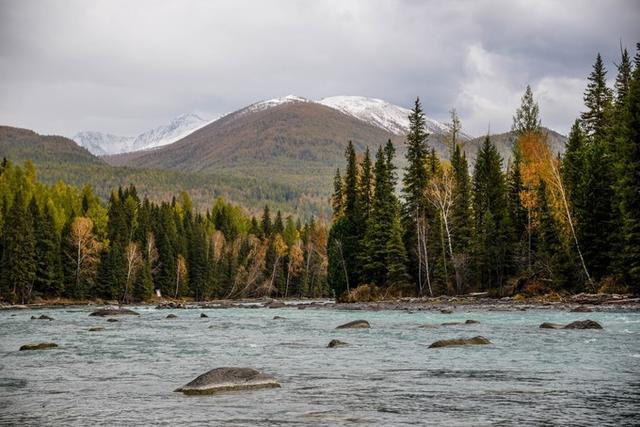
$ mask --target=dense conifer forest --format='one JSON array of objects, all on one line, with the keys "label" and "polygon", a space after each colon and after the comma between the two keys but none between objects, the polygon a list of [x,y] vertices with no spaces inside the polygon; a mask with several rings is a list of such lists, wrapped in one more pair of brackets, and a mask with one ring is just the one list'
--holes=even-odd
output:
[{"label": "dense conifer forest", "polygon": [[406,166],[401,183],[401,198],[396,195],[398,172],[393,165],[394,150],[391,144],[376,152],[373,167],[369,152],[356,153],[351,144],[347,150],[344,177],[339,169],[335,177],[333,199],[333,224],[329,233],[329,286],[339,294],[347,292],[355,299],[378,295],[438,295],[485,291],[496,297],[515,293],[640,292],[640,45],[634,61],[622,49],[613,90],[607,86],[606,72],[601,56],[597,56],[584,93],[584,111],[573,125],[563,156],[550,150],[532,91],[527,87],[512,122],[517,139],[510,164],[505,164],[494,144],[487,136],[470,171],[462,143],[457,137],[461,122],[453,110],[450,139],[451,161],[440,160],[429,143],[429,136],[424,130],[424,116],[420,101],[416,100],[410,117],[411,129],[407,137]]},{"label": "dense conifer forest", "polygon": [[0,295],[4,301],[26,303],[38,298],[103,299],[126,303],[148,300],[158,291],[163,297],[205,299],[272,296],[283,297],[341,296],[348,300],[368,296],[430,296],[485,291],[496,296],[518,293],[640,292],[640,50],[633,59],[623,49],[613,88],[608,87],[604,63],[598,54],[584,94],[585,110],[573,124],[563,156],[550,150],[533,93],[528,86],[512,121],[518,139],[508,165],[487,135],[471,169],[460,139],[461,122],[453,110],[449,140],[450,161],[441,160],[429,143],[419,98],[412,109],[405,159],[399,163],[391,140],[374,152],[357,153],[353,143],[346,150],[346,167],[336,172],[331,203],[334,218],[330,227],[315,219],[305,221],[265,208],[261,218],[251,217],[242,209],[219,198],[206,210],[196,209],[185,191],[169,202],[156,203],[139,196],[134,186],[116,189],[105,204],[88,186],[80,190],[61,182],[49,185],[38,182],[36,168],[28,161],[22,167],[5,159],[0,167]]}]

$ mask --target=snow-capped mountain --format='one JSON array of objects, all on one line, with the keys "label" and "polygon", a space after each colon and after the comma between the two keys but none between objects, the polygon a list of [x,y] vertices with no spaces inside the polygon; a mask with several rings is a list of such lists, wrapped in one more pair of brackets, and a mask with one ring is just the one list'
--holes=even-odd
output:
[{"label": "snow-capped mountain", "polygon": [[78,144],[86,148],[94,155],[107,155],[152,149],[169,144],[183,138],[198,129],[209,123],[195,114],[184,114],[173,119],[169,124],[160,126],[135,136],[120,136],[99,132],[86,131],[76,134],[73,138]]},{"label": "snow-capped mountain", "polygon": [[[409,121],[408,117],[411,111],[409,109],[401,107],[380,99],[357,96],[333,96],[318,101],[319,103],[332,108],[398,135],[403,135],[407,133],[409,129]],[[426,123],[426,127],[429,133],[444,134],[448,133],[450,128],[448,125],[425,116]]]},{"label": "snow-capped mountain", "polygon": [[288,96],[266,100],[257,102],[245,108],[240,111],[242,113],[248,113],[266,110],[266,109],[274,107],[288,103],[301,102],[313,102],[308,99],[294,95],[286,95]]}]

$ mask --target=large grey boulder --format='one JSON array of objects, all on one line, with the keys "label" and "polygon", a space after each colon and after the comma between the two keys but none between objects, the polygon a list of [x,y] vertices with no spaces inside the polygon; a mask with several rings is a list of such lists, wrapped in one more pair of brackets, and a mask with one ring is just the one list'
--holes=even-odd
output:
[{"label": "large grey boulder", "polygon": [[348,345],[347,343],[336,339],[332,339],[327,346],[329,348],[334,348],[346,346]]},{"label": "large grey boulder", "polygon": [[563,329],[603,329],[603,327],[597,322],[592,320],[586,319],[588,320],[579,321],[575,321],[563,327]]},{"label": "large grey boulder", "polygon": [[368,321],[360,319],[361,320],[355,320],[339,326],[335,328],[338,329],[344,329],[363,328],[370,328],[370,325]]},{"label": "large grey boulder", "polygon": [[140,314],[132,310],[123,308],[106,308],[104,309],[100,309],[95,311],[90,314],[90,316],[95,316],[104,317],[108,316],[131,315],[138,315]]},{"label": "large grey boulder", "polygon": [[254,369],[250,368],[220,367],[207,372],[199,376],[192,381],[185,385],[176,389],[175,392],[181,392],[188,395],[199,395],[214,394],[219,392],[245,390],[252,390],[266,388],[277,388],[281,386],[275,377],[260,372]]},{"label": "large grey boulder", "polygon": [[472,338],[461,338],[444,340],[440,340],[433,343],[428,348],[439,348],[455,346],[478,345],[484,345],[492,343],[488,339],[481,336],[477,336]]},{"label": "large grey boulder", "polygon": [[543,322],[539,327],[539,328],[546,329],[558,329],[562,328],[562,325],[548,322]]}]

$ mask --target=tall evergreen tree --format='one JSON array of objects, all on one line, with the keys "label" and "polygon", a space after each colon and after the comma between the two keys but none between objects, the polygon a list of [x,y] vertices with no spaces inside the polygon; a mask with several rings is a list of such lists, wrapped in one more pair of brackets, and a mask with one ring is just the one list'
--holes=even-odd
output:
[{"label": "tall evergreen tree", "polygon": [[361,170],[361,178],[359,184],[359,194],[358,199],[360,203],[360,207],[359,209],[362,214],[363,223],[366,222],[370,213],[371,209],[373,190],[373,181],[372,168],[369,150],[367,146],[362,163]]},{"label": "tall evergreen tree", "polygon": [[596,139],[603,139],[608,131],[608,124],[612,98],[611,90],[606,86],[606,69],[599,53],[593,66],[593,70],[588,78],[588,84],[584,96],[584,101],[587,111],[581,113],[581,120],[587,135]]},{"label": "tall evergreen tree", "polygon": [[521,106],[516,110],[516,114],[513,118],[512,130],[516,132],[519,136],[530,132],[540,132],[541,128],[541,122],[539,116],[539,106],[534,100],[532,91],[529,85],[527,85],[525,92],[521,100]]},{"label": "tall evergreen tree", "polygon": [[36,261],[36,272],[34,284],[34,291],[44,295],[60,296],[63,290],[62,277],[60,238],[55,228],[54,218],[49,205],[45,205],[44,211],[41,211],[34,197],[30,204],[30,211],[33,221],[34,234],[36,241],[35,245]]},{"label": "tall evergreen tree", "polygon": [[30,299],[36,273],[36,257],[35,248],[36,244],[30,212],[27,208],[23,192],[19,189],[15,194],[13,202],[7,213],[5,220],[3,234],[5,243],[3,252],[2,267],[2,275],[3,287],[9,291],[12,298],[24,304]]},{"label": "tall evergreen tree", "polygon": [[331,200],[333,215],[334,220],[341,217],[344,213],[344,204],[343,183],[339,168],[337,168],[336,173],[334,177],[334,191]]}]

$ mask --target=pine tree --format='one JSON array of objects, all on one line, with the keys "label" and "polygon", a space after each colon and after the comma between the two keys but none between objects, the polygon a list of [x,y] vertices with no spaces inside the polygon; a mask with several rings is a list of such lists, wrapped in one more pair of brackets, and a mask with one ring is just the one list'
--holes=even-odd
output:
[{"label": "pine tree", "polygon": [[403,185],[402,192],[404,201],[403,208],[403,222],[405,247],[409,249],[410,265],[414,267],[410,271],[421,292],[422,278],[418,266],[424,264],[422,251],[418,251],[417,225],[426,215],[425,211],[427,204],[425,197],[428,181],[428,173],[426,169],[427,159],[429,150],[427,142],[429,136],[426,130],[426,122],[420,101],[418,97],[409,116],[409,129],[406,142],[407,149],[406,154],[407,165],[403,179]]},{"label": "pine tree", "polygon": [[529,85],[527,85],[525,92],[521,100],[521,106],[516,110],[516,114],[513,118],[512,132],[513,131],[520,135],[531,132],[538,133],[541,129],[541,122],[539,116],[539,107],[533,98],[533,94]]},{"label": "pine tree", "polygon": [[390,287],[401,290],[407,286],[410,278],[406,270],[406,266],[408,261],[407,254],[403,240],[403,233],[398,210],[396,210],[396,214],[393,218],[391,228],[389,235],[389,239],[386,246],[386,267],[387,271],[386,284]]},{"label": "pine tree", "polygon": [[340,174],[340,169],[338,168],[335,175],[334,180],[334,191],[331,200],[334,220],[341,217],[344,213],[344,204],[343,183],[342,178]]},{"label": "pine tree", "polygon": [[608,131],[608,125],[612,96],[611,90],[606,85],[606,69],[599,53],[594,64],[592,72],[588,78],[589,83],[584,95],[584,101],[587,111],[581,113],[581,120],[587,135],[595,139],[603,139]]},{"label": "pine tree", "polygon": [[459,145],[455,146],[451,162],[454,175],[453,205],[452,208],[452,229],[454,253],[459,253],[465,251],[468,247],[470,241],[472,228],[471,220],[472,218],[470,207],[471,207],[471,198],[470,189],[471,185],[467,162],[465,153],[461,151]]},{"label": "pine tree", "polygon": [[615,185],[618,208],[621,215],[623,248],[621,259],[622,275],[626,283],[632,285],[635,293],[640,295],[640,138],[640,43],[635,58],[635,65],[629,85],[629,90],[621,110],[622,124],[617,136],[617,140],[619,147],[619,159],[616,170],[617,180]]},{"label": "pine tree", "polygon": [[616,79],[614,87],[615,91],[615,103],[618,110],[622,108],[625,103],[626,97],[629,91],[632,71],[631,62],[627,50],[621,48],[621,58],[620,62],[617,66],[618,73]]},{"label": "pine tree", "polygon": [[358,200],[361,204],[359,209],[362,214],[363,222],[366,222],[371,210],[373,186],[372,166],[368,147],[367,146],[361,168],[361,178],[359,184],[359,193]]},{"label": "pine tree", "polygon": [[269,207],[268,205],[265,205],[263,212],[262,219],[261,223],[262,231],[265,237],[268,238],[272,235],[273,230],[272,229],[272,224]]},{"label": "pine tree", "polygon": [[18,190],[8,211],[5,221],[3,234],[5,243],[2,262],[2,275],[3,287],[9,290],[11,299],[16,299],[23,304],[29,301],[36,274],[36,260],[35,245],[36,245],[30,212],[27,208],[23,192]]},{"label": "pine tree", "polygon": [[578,188],[584,166],[584,159],[585,139],[580,122],[576,120],[572,127],[567,140],[562,166],[563,182],[567,192],[572,200],[575,193]]},{"label": "pine tree", "polygon": [[284,224],[281,211],[279,209],[276,214],[276,217],[273,224],[273,234],[282,234],[284,230]]},{"label": "pine tree", "polygon": [[53,214],[49,205],[45,206],[44,212],[42,213],[34,197],[30,204],[30,210],[33,221],[34,233],[36,240],[36,272],[34,284],[34,292],[44,295],[55,296],[60,296],[63,290],[62,277],[62,270],[60,254],[60,238],[55,228]]},{"label": "pine tree", "polygon": [[507,210],[507,201],[505,181],[501,168],[502,161],[496,147],[487,136],[477,156],[473,178],[473,208],[475,220],[474,246],[474,264],[476,271],[477,281],[483,289],[495,290],[498,294],[502,294],[504,282],[510,267],[511,250],[510,245],[512,239]]}]

